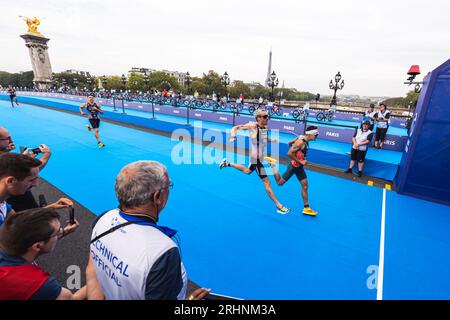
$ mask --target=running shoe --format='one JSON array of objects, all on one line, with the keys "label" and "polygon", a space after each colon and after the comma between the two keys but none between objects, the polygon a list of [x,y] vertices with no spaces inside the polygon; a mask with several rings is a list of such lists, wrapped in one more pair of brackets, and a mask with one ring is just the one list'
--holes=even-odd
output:
[{"label": "running shoe", "polygon": [[303,214],[313,216],[315,216],[319,213],[313,210],[309,207],[306,208],[303,209]]},{"label": "running shoe", "polygon": [[352,168],[351,170],[350,168],[346,170],[345,173],[352,173]]},{"label": "running shoe", "polygon": [[290,211],[290,209],[283,206],[279,206],[281,207],[277,207],[277,213],[283,214],[281,215],[288,214]]},{"label": "running shoe", "polygon": [[275,165],[277,162],[278,161],[274,158],[266,156],[265,158],[264,156],[264,160],[266,161],[271,165]]},{"label": "running shoe", "polygon": [[90,132],[92,129],[89,125],[86,125],[87,130]]},{"label": "running shoe", "polygon": [[106,146],[103,144],[103,143],[99,142],[98,144],[99,148],[102,148]]},{"label": "running shoe", "polygon": [[360,171],[358,171],[357,175],[358,177],[362,177],[362,172]]},{"label": "running shoe", "polygon": [[221,169],[228,166],[230,163],[227,159],[223,159],[219,166],[220,170]]}]

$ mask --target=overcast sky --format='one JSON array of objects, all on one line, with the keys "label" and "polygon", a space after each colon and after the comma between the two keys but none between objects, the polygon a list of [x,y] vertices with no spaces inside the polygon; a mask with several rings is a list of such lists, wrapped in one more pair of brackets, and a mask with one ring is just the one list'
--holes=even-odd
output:
[{"label": "overcast sky", "polygon": [[444,0],[421,1],[417,0],[308,0],[174,0],[170,1],[140,0],[81,0],[77,1],[59,0],[0,0],[0,32],[1,36],[0,70],[12,72],[32,70],[26,46],[19,36],[27,31],[26,25],[18,16],[36,16],[42,20],[38,30],[49,39],[49,52],[53,71],[58,72],[70,69],[89,71],[97,75],[125,74],[132,66],[188,72],[197,77],[211,69],[221,73],[227,71],[233,80],[255,81],[263,83],[267,72],[269,49],[273,51],[272,67],[286,86],[329,95],[328,82],[340,70],[346,85],[340,93],[379,96],[400,96],[411,90],[403,82],[411,64],[419,64],[424,75],[450,58],[450,1]]}]

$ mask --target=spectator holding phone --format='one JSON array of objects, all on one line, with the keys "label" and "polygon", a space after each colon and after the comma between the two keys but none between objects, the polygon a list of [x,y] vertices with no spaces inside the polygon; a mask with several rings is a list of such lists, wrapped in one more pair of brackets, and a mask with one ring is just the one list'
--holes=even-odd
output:
[{"label": "spectator holding phone", "polygon": [[[35,200],[30,190],[27,190],[24,194],[15,196],[11,196],[8,201],[16,211],[20,211],[28,209],[35,208],[39,206]],[[47,164],[51,156],[51,152],[49,147],[42,143],[39,147],[35,148],[27,148],[21,147],[21,153],[28,156],[32,158],[36,158],[39,154],[43,154],[40,159],[39,171],[41,171]],[[13,140],[6,128],[0,127],[0,155],[4,153],[10,152],[16,148]]]},{"label": "spectator holding phone", "polygon": [[[0,155],[0,226],[2,225],[8,214],[14,213],[15,211],[9,202],[9,199],[14,196],[19,196],[24,194],[34,186],[36,186],[39,173],[39,168],[41,164],[40,160],[20,154],[10,153],[5,153]],[[73,204],[71,200],[65,198],[61,198],[56,202],[45,207],[56,209],[71,207]],[[70,228],[66,230],[69,232]]]},{"label": "spectator holding phone", "polygon": [[[52,252],[56,245],[58,240],[65,235],[66,230],[61,227],[59,214],[52,208],[37,208],[9,214],[0,230],[0,300],[79,300],[86,299],[86,286],[74,293],[61,286],[56,279],[37,266],[34,262],[37,257]],[[73,232],[78,226],[78,221],[70,227]]]}]

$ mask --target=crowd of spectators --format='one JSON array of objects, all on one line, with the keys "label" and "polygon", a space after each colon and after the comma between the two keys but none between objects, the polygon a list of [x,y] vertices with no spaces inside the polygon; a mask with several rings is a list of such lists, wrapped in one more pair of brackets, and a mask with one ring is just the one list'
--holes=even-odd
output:
[{"label": "crowd of spectators", "polygon": [[90,247],[85,249],[89,253],[89,261],[85,271],[87,285],[74,292],[61,285],[56,278],[46,272],[37,265],[36,258],[50,254],[60,240],[78,229],[80,223],[75,219],[62,228],[58,210],[73,207],[73,202],[67,198],[61,198],[53,204],[43,206],[37,203],[30,189],[38,184],[39,173],[47,164],[51,156],[50,148],[43,144],[36,148],[26,148],[20,153],[15,153],[16,146],[13,139],[6,128],[0,128],[0,300],[82,300],[86,299],[179,300],[183,299],[198,300],[205,298],[211,290],[202,288],[196,290],[187,297],[187,273],[180,256],[177,240],[176,231],[158,224],[159,216],[169,200],[170,190],[173,186],[166,168],[160,163],[152,161],[138,161],[125,166],[117,176],[115,188],[119,206],[101,215],[96,219],[92,229]]}]

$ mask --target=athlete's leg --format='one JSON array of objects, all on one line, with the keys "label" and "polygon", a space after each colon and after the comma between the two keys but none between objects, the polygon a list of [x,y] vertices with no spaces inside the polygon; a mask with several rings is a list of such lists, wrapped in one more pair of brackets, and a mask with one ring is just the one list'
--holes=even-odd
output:
[{"label": "athlete's leg", "polygon": [[304,204],[305,207],[309,207],[308,190],[308,180],[306,179],[304,179],[300,181],[302,189],[301,191],[302,197]]},{"label": "athlete's leg", "polygon": [[276,166],[276,164],[271,164],[271,167],[273,171],[274,175],[276,181],[279,186],[283,185],[286,181],[282,178]]},{"label": "athlete's leg", "polygon": [[266,192],[271,200],[275,203],[277,208],[278,208],[282,207],[281,203],[278,201],[271,187],[270,182],[270,181],[267,176],[263,178],[262,179]]},{"label": "athlete's leg", "polygon": [[94,128],[94,134],[97,141],[99,143],[101,142],[99,136],[99,130],[98,128]]},{"label": "athlete's leg", "polygon": [[230,163],[227,165],[236,169],[245,173],[246,174],[250,174],[254,171],[252,170],[251,170],[247,167],[243,166],[245,165],[238,164]]}]

